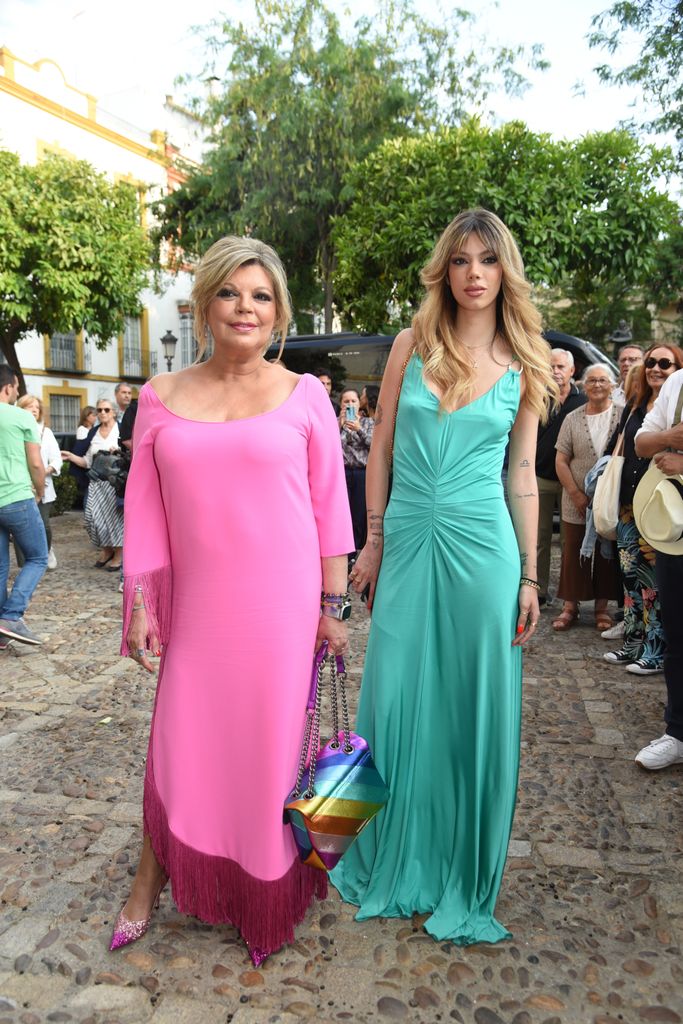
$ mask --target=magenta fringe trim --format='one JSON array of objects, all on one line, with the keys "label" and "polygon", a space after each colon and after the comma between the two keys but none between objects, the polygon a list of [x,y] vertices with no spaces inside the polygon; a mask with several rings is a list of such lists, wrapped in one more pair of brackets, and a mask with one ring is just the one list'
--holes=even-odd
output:
[{"label": "magenta fringe trim", "polygon": [[144,790],[144,831],[149,835],[156,858],[170,878],[173,898],[178,910],[212,924],[230,923],[238,929],[248,946],[269,953],[294,940],[294,926],[302,921],[314,896],[323,899],[327,897],[327,876],[325,872],[305,865],[297,858],[284,876],[272,881],[257,879],[232,860],[200,852],[187,845],[173,835],[169,828],[166,813],[156,788],[150,763],[148,759]]},{"label": "magenta fringe trim", "polygon": [[123,606],[123,617],[121,655],[128,656],[130,652],[126,640],[132,612],[133,603],[136,595],[136,586],[142,587],[142,597],[145,607],[148,628],[147,645],[151,651],[154,647],[152,641],[156,638],[162,644],[166,644],[169,638],[172,601],[172,570],[170,565],[146,573],[124,577]]}]

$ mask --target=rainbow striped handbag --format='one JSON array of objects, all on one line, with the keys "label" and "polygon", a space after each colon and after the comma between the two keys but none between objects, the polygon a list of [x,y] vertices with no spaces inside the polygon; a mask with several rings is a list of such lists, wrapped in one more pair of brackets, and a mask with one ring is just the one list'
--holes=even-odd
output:
[{"label": "rainbow striped handbag", "polygon": [[[327,656],[327,642],[324,642],[315,657],[301,754],[295,787],[285,802],[284,818],[291,825],[301,861],[326,872],[333,868],[363,829],[387,802],[389,791],[375,765],[367,743],[362,737],[350,732],[348,708],[345,685],[345,666],[342,656]],[[324,669],[326,662],[330,668],[330,689],[334,737],[319,750],[321,710]],[[342,731],[339,730],[337,691],[337,681],[342,711]]]}]

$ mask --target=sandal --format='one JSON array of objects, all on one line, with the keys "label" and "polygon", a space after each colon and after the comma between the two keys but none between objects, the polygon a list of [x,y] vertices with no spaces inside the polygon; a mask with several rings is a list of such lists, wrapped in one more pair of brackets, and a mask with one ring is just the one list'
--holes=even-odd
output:
[{"label": "sandal", "polygon": [[595,611],[595,627],[598,631],[602,632],[613,627],[615,623],[610,614],[605,610]]},{"label": "sandal", "polygon": [[578,609],[564,609],[561,613],[552,623],[553,630],[560,632],[568,631],[578,619],[579,615]]}]

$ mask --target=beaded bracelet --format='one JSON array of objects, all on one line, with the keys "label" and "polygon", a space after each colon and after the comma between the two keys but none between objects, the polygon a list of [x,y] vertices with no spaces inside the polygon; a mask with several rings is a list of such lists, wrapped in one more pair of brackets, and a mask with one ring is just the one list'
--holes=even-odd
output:
[{"label": "beaded bracelet", "polygon": [[321,592],[321,604],[331,604],[329,605],[341,604],[346,599],[347,595],[344,593],[339,594],[333,593]]},{"label": "beaded bracelet", "polygon": [[536,581],[526,577],[521,577],[520,582],[520,586],[525,585],[529,586],[538,591],[541,589],[539,583]]}]

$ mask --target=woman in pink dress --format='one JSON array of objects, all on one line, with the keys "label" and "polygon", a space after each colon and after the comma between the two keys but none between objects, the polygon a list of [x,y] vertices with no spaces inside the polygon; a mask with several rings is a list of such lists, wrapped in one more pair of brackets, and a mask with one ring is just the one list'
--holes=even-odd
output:
[{"label": "woman in pink dress", "polygon": [[326,894],[326,875],[300,863],[290,830],[283,825],[283,804],[296,776],[314,649],[326,639],[332,652],[344,653],[349,643],[340,605],[346,589],[347,557],[353,542],[336,418],[323,385],[310,375],[299,376],[263,358],[275,332],[284,340],[291,315],[284,270],[274,250],[257,240],[227,237],[212,245],[197,268],[193,293],[196,335],[201,347],[209,329],[215,344],[210,359],[153,379],[140,392],[125,510],[123,651],[151,673],[151,654],[162,654],[146,767],[143,851],[131,892],[115,924],[112,950],[135,940],[148,931],[151,909],[169,877],[177,909],[211,923],[230,923],[238,928],[256,965],[291,939],[313,897]]}]

